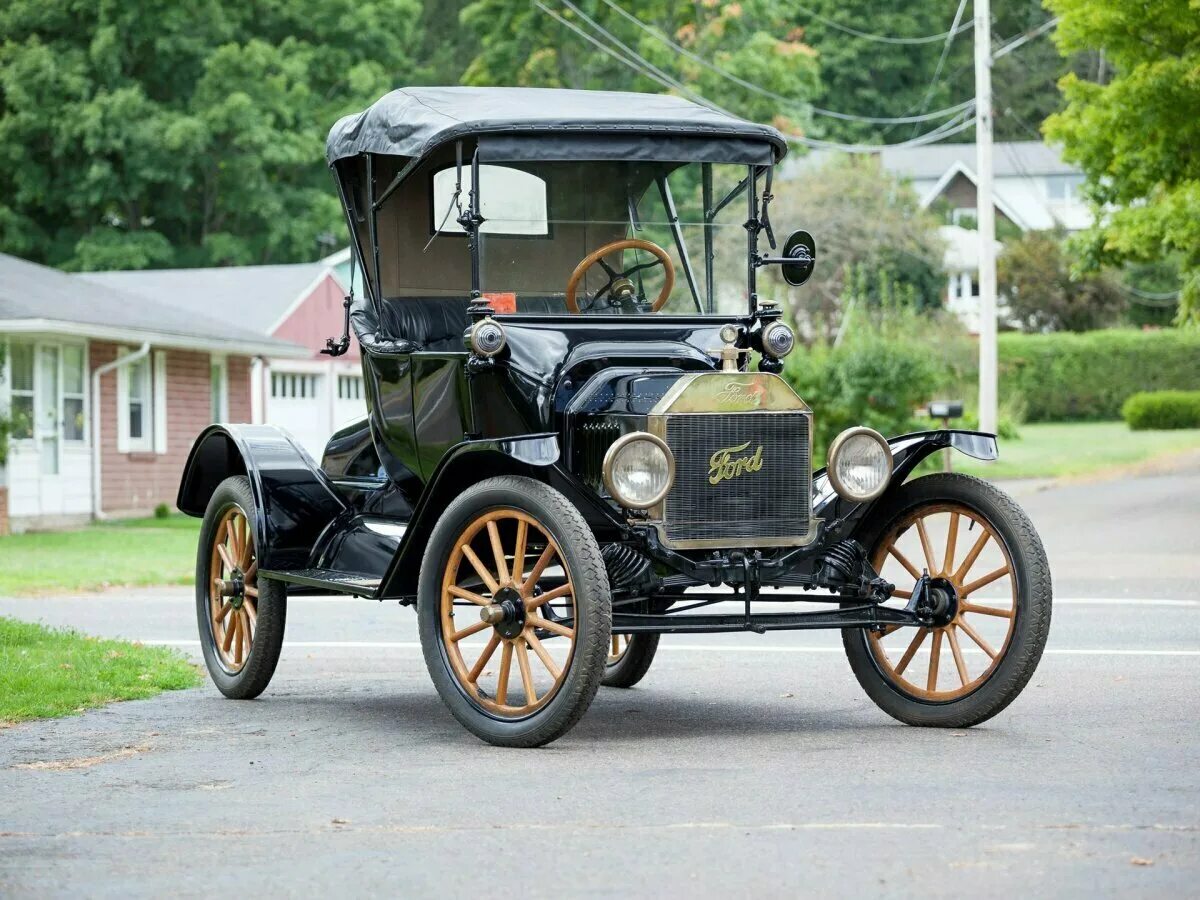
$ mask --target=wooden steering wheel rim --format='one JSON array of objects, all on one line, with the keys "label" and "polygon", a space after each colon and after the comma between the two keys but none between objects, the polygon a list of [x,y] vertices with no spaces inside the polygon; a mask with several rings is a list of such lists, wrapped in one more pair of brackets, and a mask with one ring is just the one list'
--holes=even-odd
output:
[{"label": "wooden steering wheel rim", "polygon": [[576,300],[577,287],[585,272],[605,255],[617,251],[629,249],[640,249],[651,253],[662,263],[665,273],[664,284],[658,296],[651,306],[651,311],[656,312],[664,306],[673,288],[675,280],[675,272],[673,264],[667,252],[653,242],[640,239],[621,239],[604,245],[584,258],[573,271],[568,282],[565,299],[568,310],[572,313],[581,313]]}]

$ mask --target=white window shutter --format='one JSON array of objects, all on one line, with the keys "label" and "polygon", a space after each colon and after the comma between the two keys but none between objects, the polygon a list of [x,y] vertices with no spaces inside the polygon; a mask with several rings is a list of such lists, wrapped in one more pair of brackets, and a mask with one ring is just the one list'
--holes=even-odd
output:
[{"label": "white window shutter", "polygon": [[[128,366],[121,366],[116,371],[117,449],[119,453],[130,453],[129,416],[129,393]],[[117,357],[124,357],[129,351],[125,348],[119,348]],[[98,398],[97,405],[101,402]]]},{"label": "white window shutter", "polygon": [[167,450],[167,355],[166,351],[155,351],[154,356],[153,385],[152,384],[153,405],[154,452],[158,454],[165,454]]}]

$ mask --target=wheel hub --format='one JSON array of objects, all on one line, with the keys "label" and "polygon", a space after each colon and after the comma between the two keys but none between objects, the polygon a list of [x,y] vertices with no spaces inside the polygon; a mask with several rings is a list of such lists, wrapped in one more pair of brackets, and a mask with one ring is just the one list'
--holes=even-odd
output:
[{"label": "wheel hub", "polygon": [[493,625],[501,636],[509,639],[517,637],[524,630],[526,622],[526,611],[523,599],[517,591],[506,586],[495,593],[492,604],[481,610],[481,619]]},{"label": "wheel hub", "polygon": [[953,583],[944,578],[930,578],[927,583],[926,604],[929,609],[928,615],[931,623],[934,627],[943,627],[954,621],[958,613],[958,600],[957,591]]}]

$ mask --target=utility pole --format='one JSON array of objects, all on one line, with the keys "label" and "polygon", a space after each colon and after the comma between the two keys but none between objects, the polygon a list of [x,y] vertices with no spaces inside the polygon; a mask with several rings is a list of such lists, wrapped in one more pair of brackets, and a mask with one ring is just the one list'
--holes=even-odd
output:
[{"label": "utility pole", "polygon": [[979,245],[979,427],[981,431],[994,433],[997,428],[997,333],[994,199],[993,194],[991,52],[990,21],[990,0],[974,0],[974,56],[976,89],[975,116],[977,151],[977,222]]}]

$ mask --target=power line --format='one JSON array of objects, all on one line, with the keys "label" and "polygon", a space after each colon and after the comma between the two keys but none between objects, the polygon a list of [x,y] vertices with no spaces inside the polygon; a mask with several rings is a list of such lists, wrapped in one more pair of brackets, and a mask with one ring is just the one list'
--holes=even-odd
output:
[{"label": "power line", "polygon": [[798,3],[792,2],[793,6],[829,27],[861,39],[882,43],[892,44],[915,45],[933,43],[945,39],[951,38],[956,34],[970,27],[970,23],[958,24],[957,18],[949,31],[937,34],[920,37],[894,37],[864,32],[842,24],[821,14],[817,11]]},{"label": "power line", "polygon": [[[610,0],[601,0],[604,4],[654,38],[680,54],[745,89],[764,97],[793,105],[801,105],[801,101],[779,94],[740,77],[677,43],[657,29],[643,22]],[[973,101],[967,100],[953,106],[916,116],[889,117],[867,116],[844,113],[811,105],[808,106],[814,114],[846,121],[854,121],[872,124],[910,124],[940,119],[960,111]]]},{"label": "power line", "polygon": [[923,114],[932,96],[933,91],[939,79],[954,37],[958,32],[960,23],[966,4],[967,0],[960,0],[951,28],[945,35],[945,41],[932,78],[927,87],[918,111]]},{"label": "power line", "polygon": [[1026,43],[1044,34],[1057,25],[1060,20],[1059,16],[1055,16],[1034,29],[1014,39],[1003,45],[992,54],[993,61],[1002,57],[1022,46]]},{"label": "power line", "polygon": [[1164,292],[1151,292],[1143,291],[1128,285],[1120,284],[1121,289],[1131,295],[1132,301],[1141,305],[1150,307],[1165,308],[1173,305],[1178,301],[1180,294],[1179,290]]},{"label": "power line", "polygon": [[[538,0],[533,0],[535,6],[622,64],[668,88],[676,90],[694,102],[735,118],[734,114],[684,85],[634,51],[581,11],[569,0],[562,0],[564,5],[579,15],[599,33],[605,36],[628,55],[623,55],[570,21]],[[888,145],[846,144],[799,136],[786,136],[789,142],[816,149],[833,150],[859,154],[876,153],[883,149],[921,146],[961,132],[972,126],[968,117],[973,111],[973,105],[967,107],[937,128],[904,142]]]}]

